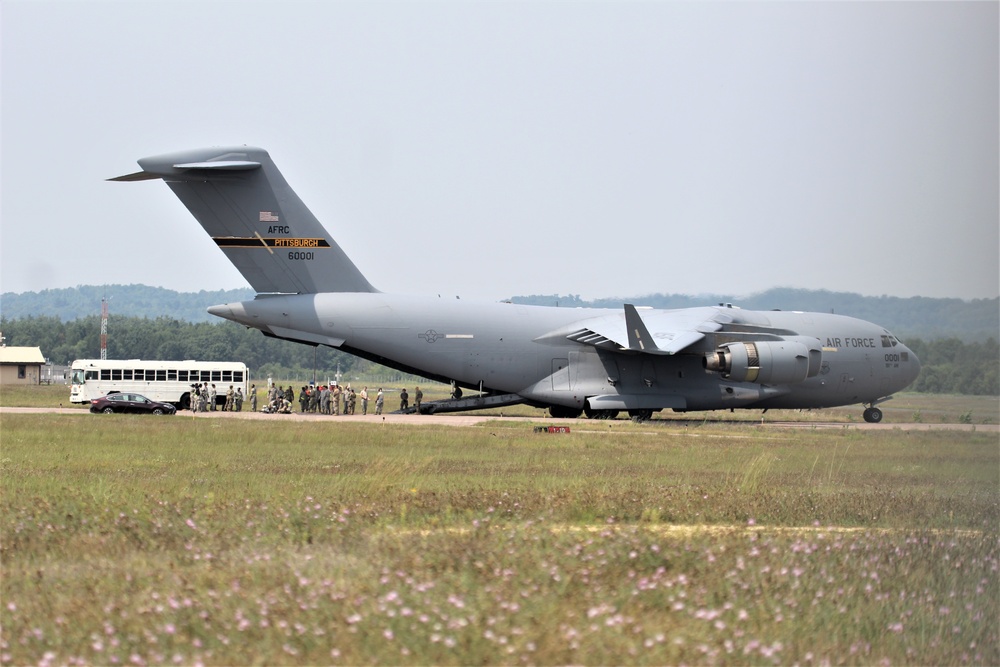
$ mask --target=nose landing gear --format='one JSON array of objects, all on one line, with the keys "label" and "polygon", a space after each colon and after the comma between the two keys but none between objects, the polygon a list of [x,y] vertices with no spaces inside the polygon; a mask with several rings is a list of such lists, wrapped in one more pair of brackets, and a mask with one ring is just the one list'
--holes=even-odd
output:
[{"label": "nose landing gear", "polygon": [[878,423],[882,421],[883,413],[879,408],[872,406],[864,409],[863,416],[864,420],[868,423]]}]

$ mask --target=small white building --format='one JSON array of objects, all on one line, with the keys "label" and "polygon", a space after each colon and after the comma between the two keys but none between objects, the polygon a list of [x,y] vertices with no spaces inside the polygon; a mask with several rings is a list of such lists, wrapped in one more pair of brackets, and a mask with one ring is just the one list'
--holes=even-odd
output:
[{"label": "small white building", "polygon": [[0,385],[39,385],[42,378],[42,368],[46,362],[39,347],[13,347],[1,346],[0,351]]}]

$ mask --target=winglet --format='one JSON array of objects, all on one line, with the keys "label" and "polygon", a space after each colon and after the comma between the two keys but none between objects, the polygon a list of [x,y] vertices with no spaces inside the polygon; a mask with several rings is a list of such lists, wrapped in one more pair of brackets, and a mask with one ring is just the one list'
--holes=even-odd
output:
[{"label": "winglet", "polygon": [[604,315],[583,320],[553,334],[583,344],[609,350],[658,355],[673,355],[685,352],[693,345],[704,339],[707,333],[718,331],[723,327],[723,315],[714,307],[699,307],[677,310],[645,309],[641,316],[633,304],[624,304],[624,314]]},{"label": "winglet", "polygon": [[657,346],[647,328],[633,304],[624,304],[624,308],[628,340],[628,349],[640,352],[654,353],[658,351]]}]

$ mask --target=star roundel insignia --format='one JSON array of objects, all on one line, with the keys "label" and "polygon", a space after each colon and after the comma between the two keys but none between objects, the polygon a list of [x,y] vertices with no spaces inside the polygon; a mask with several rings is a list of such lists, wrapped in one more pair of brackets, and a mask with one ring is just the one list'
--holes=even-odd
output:
[{"label": "star roundel insignia", "polygon": [[418,337],[423,339],[429,343],[434,343],[437,339],[445,337],[444,334],[441,334],[432,329],[430,329],[426,332],[418,335]]}]

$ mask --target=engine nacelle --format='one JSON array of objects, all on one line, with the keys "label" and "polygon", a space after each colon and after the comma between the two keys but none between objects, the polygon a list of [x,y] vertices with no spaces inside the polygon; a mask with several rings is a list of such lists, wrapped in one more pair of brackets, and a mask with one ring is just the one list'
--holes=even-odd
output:
[{"label": "engine nacelle", "polygon": [[821,364],[822,351],[817,339],[793,340],[785,339],[778,341],[733,342],[722,345],[703,359],[703,364],[706,369],[717,372],[734,381],[767,384],[795,384],[818,374]]}]

